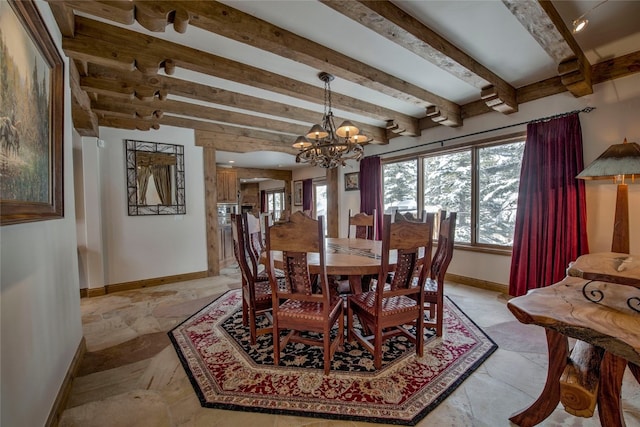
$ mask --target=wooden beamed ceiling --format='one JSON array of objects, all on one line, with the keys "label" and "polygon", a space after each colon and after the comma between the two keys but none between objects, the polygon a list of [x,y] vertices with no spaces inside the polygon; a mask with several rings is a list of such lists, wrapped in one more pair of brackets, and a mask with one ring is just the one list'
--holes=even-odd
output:
[{"label": "wooden beamed ceiling", "polygon": [[308,123],[318,122],[319,112],[264,98],[237,92],[172,76],[178,68],[322,105],[325,97],[322,88],[246,64],[199,50],[126,28],[136,22],[152,32],[162,32],[171,24],[178,33],[184,33],[190,25],[332,74],[339,78],[423,108],[424,114],[416,117],[354,97],[334,92],[332,99],[335,108],[385,124],[382,128],[361,123],[361,130],[373,139],[374,143],[385,144],[396,135],[419,136],[422,131],[437,126],[462,126],[465,118],[496,111],[503,114],[517,112],[519,104],[568,90],[577,97],[592,93],[592,84],[638,71],[638,52],[600,64],[590,65],[550,1],[520,0],[503,0],[504,4],[557,64],[559,75],[530,85],[515,88],[478,61],[390,2],[386,1],[321,0],[325,5],[417,55],[477,89],[478,100],[461,105],[315,42],[221,3],[206,1],[94,1],[48,0],[63,36],[63,51],[70,57],[73,124],[82,136],[98,136],[99,125],[130,129],[157,129],[164,124],[191,128],[216,134],[217,148],[239,152],[265,149],[295,154],[291,144],[295,136],[306,132]]}]

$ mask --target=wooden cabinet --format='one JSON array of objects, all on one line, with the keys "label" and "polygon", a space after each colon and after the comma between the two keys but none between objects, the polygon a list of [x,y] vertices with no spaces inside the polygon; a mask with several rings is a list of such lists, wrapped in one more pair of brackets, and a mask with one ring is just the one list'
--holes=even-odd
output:
[{"label": "wooden cabinet", "polygon": [[221,225],[219,229],[219,244],[218,249],[220,268],[224,268],[234,264],[236,262],[234,252],[233,238],[232,233],[231,226],[225,225]]},{"label": "wooden cabinet", "polygon": [[219,169],[217,172],[217,199],[218,203],[237,203],[238,190],[237,175],[237,171],[232,169]]}]

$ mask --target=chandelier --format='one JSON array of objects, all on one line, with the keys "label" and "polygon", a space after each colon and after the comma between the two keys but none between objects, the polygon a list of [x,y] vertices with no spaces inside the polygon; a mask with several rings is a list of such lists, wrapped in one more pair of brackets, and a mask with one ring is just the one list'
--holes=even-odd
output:
[{"label": "chandelier", "polygon": [[369,138],[362,134],[356,126],[349,121],[344,121],[340,126],[336,128],[332,111],[330,82],[334,79],[333,75],[322,71],[318,76],[324,83],[324,112],[321,124],[314,124],[305,136],[299,136],[292,146],[300,150],[296,157],[296,163],[308,163],[312,166],[319,166],[328,169],[346,165],[347,160],[360,160],[364,154],[362,143],[368,142]]}]

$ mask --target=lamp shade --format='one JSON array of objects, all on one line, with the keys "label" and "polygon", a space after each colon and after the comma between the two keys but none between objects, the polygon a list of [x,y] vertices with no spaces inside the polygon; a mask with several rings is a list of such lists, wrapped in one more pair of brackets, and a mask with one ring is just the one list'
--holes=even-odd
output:
[{"label": "lamp shade", "polygon": [[313,144],[307,140],[308,139],[303,136],[299,136],[296,140],[293,145],[294,148],[300,149],[304,149],[311,146]]},{"label": "lamp shade", "polygon": [[339,136],[344,138],[353,136],[358,134],[359,130],[354,124],[349,121],[344,121],[336,130],[336,134]]},{"label": "lamp shade", "polygon": [[640,175],[640,144],[633,142],[629,144],[625,138],[623,144],[616,144],[611,146],[580,173],[576,178],[588,180],[607,179],[618,176],[623,176],[630,178],[634,175]]},{"label": "lamp shade", "polygon": [[313,139],[317,140],[326,138],[329,134],[321,125],[317,124],[312,126],[312,127],[308,132],[306,136],[309,139]]}]

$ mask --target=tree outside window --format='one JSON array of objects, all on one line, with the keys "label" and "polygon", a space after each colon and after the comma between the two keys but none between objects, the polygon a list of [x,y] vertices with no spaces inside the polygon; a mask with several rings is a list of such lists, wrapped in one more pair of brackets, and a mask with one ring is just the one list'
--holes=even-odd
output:
[{"label": "tree outside window", "polygon": [[408,212],[418,215],[424,211],[437,213],[441,210],[457,213],[456,242],[474,246],[512,247],[519,185],[520,172],[525,143],[523,139],[474,146],[446,152],[424,155],[383,164],[383,176],[385,213]]}]

